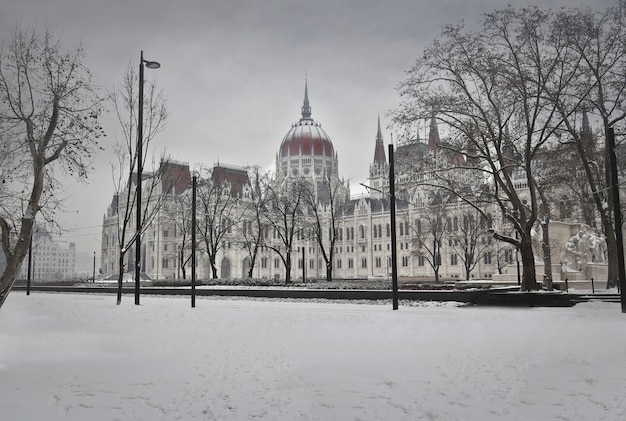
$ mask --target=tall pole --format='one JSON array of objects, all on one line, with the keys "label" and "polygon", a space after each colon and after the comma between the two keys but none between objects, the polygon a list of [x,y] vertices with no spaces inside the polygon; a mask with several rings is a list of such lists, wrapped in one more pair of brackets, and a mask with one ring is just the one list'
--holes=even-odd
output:
[{"label": "tall pole", "polygon": [[29,244],[28,263],[27,284],[26,295],[30,295],[31,276],[32,270],[32,233],[31,236]]},{"label": "tall pole", "polygon": [[92,282],[95,283],[95,275],[96,257],[96,253],[94,250],[93,255],[93,275]]},{"label": "tall pole", "polygon": [[388,145],[389,153],[389,177],[390,199],[391,237],[392,270],[392,292],[393,310],[398,310],[398,290],[397,267],[397,256],[396,233],[396,215],[395,192],[394,158],[394,148],[392,144]]},{"label": "tall pole", "polygon": [[192,248],[191,263],[192,267],[191,296],[191,305],[193,309],[195,306],[195,297],[196,275],[196,196],[197,180],[197,176],[194,175],[192,179],[192,205],[191,228],[191,236]]},{"label": "tall pole", "polygon": [[607,133],[607,145],[609,149],[609,160],[611,176],[611,182],[612,202],[614,217],[614,227],[617,251],[618,275],[620,289],[621,309],[622,313],[626,313],[626,279],[624,257],[623,237],[622,232],[622,217],[620,205],[618,177],[616,153],[615,148],[614,130],[611,126]]},{"label": "tall pole", "polygon": [[139,68],[138,109],[138,118],[137,141],[136,150],[137,160],[137,164],[136,219],[135,257],[135,305],[140,305],[140,300],[141,244],[142,221],[141,217],[142,195],[142,168],[143,154],[142,150],[143,138],[143,96],[144,74],[144,66],[143,51],[141,51]]}]

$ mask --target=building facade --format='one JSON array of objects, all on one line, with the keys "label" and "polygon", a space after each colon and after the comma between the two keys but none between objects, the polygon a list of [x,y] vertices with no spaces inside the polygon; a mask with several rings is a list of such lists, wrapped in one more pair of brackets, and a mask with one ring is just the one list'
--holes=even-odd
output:
[{"label": "building facade", "polygon": [[[39,227],[33,234],[31,251],[30,256],[30,263],[31,279],[35,279],[39,281],[53,281],[70,280],[76,278],[76,248],[74,242],[60,241],[55,241],[47,230]],[[29,266],[27,257],[22,264],[18,277],[21,279],[27,279],[28,275]]]},{"label": "building facade", "polygon": [[[278,146],[274,185],[285,189],[303,179],[312,186],[319,208],[314,209],[320,223],[315,235],[311,234],[312,225],[305,223],[294,230],[293,242],[286,246],[281,244],[281,230],[267,218],[263,223],[252,217],[249,205],[259,193],[251,180],[251,169],[218,165],[213,168],[212,179],[230,184],[229,194],[237,197],[232,227],[222,232],[211,263],[206,246],[198,240],[196,273],[199,279],[211,277],[213,264],[217,269],[217,276],[224,278],[245,278],[254,258],[253,278],[285,278],[285,247],[290,249],[292,279],[325,278],[331,245],[333,279],[362,279],[391,276],[391,240],[389,182],[389,165],[379,118],[374,130],[373,159],[369,164],[369,193],[351,197],[349,183],[340,177],[339,160],[330,137],[313,118],[306,84],[300,118],[287,132]],[[514,255],[510,247],[495,242],[492,233],[496,220],[475,215],[449,195],[425,186],[414,166],[423,159],[464,160],[463,156],[438,155],[439,133],[434,118],[429,125],[428,139],[422,141],[419,136],[396,146],[394,153],[396,184],[400,186],[396,208],[397,259],[398,277],[406,279],[489,279],[505,265],[513,263]],[[142,272],[152,279],[181,279],[184,268],[190,277],[189,206],[191,193],[190,172],[188,164],[166,162],[161,166],[162,176],[152,193],[154,207],[151,222],[142,235]],[[133,205],[127,206],[128,189],[134,189],[135,180],[131,179],[125,191],[115,195],[103,219],[101,266],[106,275],[114,276],[123,264],[123,272],[133,273],[134,267],[134,222],[127,223],[125,237],[127,253],[120,261],[120,236],[124,210],[128,209],[134,215]],[[254,240],[258,246],[252,256],[248,234],[257,224],[265,225],[259,230],[264,234]],[[471,237],[473,254],[469,256],[468,230],[474,228]],[[310,220],[312,213],[310,208],[297,217]],[[495,210],[486,209],[486,215],[496,215]],[[331,194],[328,186],[336,186]]]}]

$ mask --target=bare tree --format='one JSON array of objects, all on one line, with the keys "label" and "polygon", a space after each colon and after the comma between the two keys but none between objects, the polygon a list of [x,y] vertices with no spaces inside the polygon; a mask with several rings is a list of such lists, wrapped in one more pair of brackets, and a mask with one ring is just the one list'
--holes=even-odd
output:
[{"label": "bare tree", "polygon": [[212,176],[212,169],[202,168],[200,172],[197,197],[198,215],[198,234],[208,256],[211,267],[213,279],[218,278],[218,274],[216,261],[218,252],[226,246],[226,240],[233,231],[243,215],[238,208],[240,198],[234,192],[229,182],[215,180]]},{"label": "bare tree", "polygon": [[442,249],[443,241],[446,235],[446,231],[449,230],[446,205],[438,204],[426,208],[423,217],[413,224],[408,224],[409,228],[414,232],[413,240],[416,244],[412,248],[418,257],[424,258],[425,260],[433,270],[435,283],[439,281],[439,272],[442,262]]},{"label": "bare tree", "polygon": [[182,273],[182,279],[186,279],[186,266],[191,259],[193,245],[191,242],[191,212],[192,202],[190,194],[190,189],[184,194],[173,196],[173,207],[170,213],[170,217],[175,226],[176,234],[179,244],[177,244],[177,256],[178,266]]},{"label": "bare tree", "polygon": [[608,286],[617,286],[617,259],[624,257],[617,255],[616,239],[610,203],[612,202],[610,183],[610,174],[608,165],[604,165],[612,151],[604,144],[604,159],[598,159],[597,155],[589,151],[595,146],[593,140],[577,127],[574,117],[586,111],[596,114],[600,119],[605,142],[608,137],[608,130],[612,128],[623,129],[626,116],[626,110],[623,106],[626,97],[626,50],[625,46],[626,28],[626,1],[619,0],[615,6],[602,11],[583,10],[571,8],[560,10],[554,25],[555,39],[561,40],[564,45],[572,50],[577,60],[569,64],[577,77],[568,87],[567,96],[551,93],[551,99],[558,105],[557,109],[563,118],[569,136],[565,139],[578,152],[584,173],[590,186],[590,193],[601,221],[607,242],[608,266]]},{"label": "bare tree", "polygon": [[[413,125],[415,121],[434,115],[449,130],[447,139],[438,146],[450,164],[447,171],[440,166],[432,168],[432,184],[457,194],[459,198],[480,211],[482,204],[477,202],[477,198],[484,200],[487,193],[519,235],[517,239],[502,232],[494,232],[496,238],[520,248],[523,265],[522,290],[537,289],[531,231],[537,219],[540,203],[533,169],[540,151],[551,144],[563,122],[553,101],[547,96],[561,93],[572,77],[571,70],[561,64],[568,47],[558,44],[543,48],[553,22],[551,13],[534,8],[517,9],[510,7],[486,15],[481,32],[468,32],[460,25],[445,27],[440,37],[431,44],[410,72],[400,89],[401,95],[409,100],[395,112],[394,122],[401,126]],[[477,195],[476,180],[482,180],[486,188]],[[466,159],[462,162],[457,158],[462,154]]]},{"label": "bare tree", "polygon": [[0,190],[0,226],[2,250],[6,263],[0,276],[0,308],[10,292],[22,263],[27,254],[35,220],[39,213],[46,221],[54,219],[54,212],[60,205],[58,198],[61,174],[68,174],[82,181],[86,180],[91,156],[98,146],[98,139],[103,133],[99,120],[101,112],[101,101],[91,80],[90,71],[83,66],[84,51],[81,46],[65,51],[59,41],[49,29],[42,33],[17,27],[7,47],[0,52],[0,135],[2,141],[0,155],[0,172],[2,179]]},{"label": "bare tree", "polygon": [[285,267],[285,283],[291,283],[291,276],[293,245],[296,233],[305,225],[305,218],[303,213],[306,209],[302,205],[304,199],[305,189],[303,185],[303,179],[299,179],[279,180],[268,186],[269,200],[269,206],[266,218],[276,234],[278,241],[277,243],[268,241],[264,244],[279,255]]},{"label": "bare tree", "polygon": [[[138,93],[139,77],[135,67],[129,64],[120,87],[109,93],[122,133],[121,139],[114,144],[114,154],[116,161],[111,163],[114,188],[118,199],[117,221],[118,269],[118,283],[117,304],[121,304],[123,276],[127,268],[134,268],[134,262],[126,262],[127,252],[132,251],[138,237],[155,216],[160,206],[157,202],[159,198],[156,192],[161,179],[159,171],[143,174],[142,187],[142,195],[146,198],[142,202],[142,228],[138,231],[132,223],[136,210],[137,186],[137,157]],[[154,82],[147,82],[148,86],[144,91],[143,150],[147,150],[155,137],[164,127],[167,119],[167,109],[162,92],[158,90]],[[142,168],[145,168],[145,162],[148,154],[143,154]],[[166,158],[161,157],[161,163]]]},{"label": "bare tree", "polygon": [[347,201],[346,190],[342,182],[338,179],[326,174],[316,186],[311,182],[303,182],[304,194],[303,198],[306,206],[311,210],[312,216],[310,222],[312,235],[318,246],[324,260],[326,269],[326,279],[328,282],[332,281],[333,266],[335,246],[338,237],[338,220]]},{"label": "bare tree", "polygon": [[244,246],[248,254],[250,261],[250,265],[247,274],[248,278],[252,278],[259,250],[265,240],[264,234],[266,223],[265,215],[268,210],[269,198],[269,194],[268,185],[270,181],[270,175],[267,173],[262,173],[259,167],[253,167],[251,174],[251,195],[243,204],[243,209],[244,215],[242,224],[238,225],[241,234],[244,240]]},{"label": "bare tree", "polygon": [[482,213],[473,208],[464,205],[462,208],[451,212],[452,216],[458,219],[458,224],[457,229],[448,230],[448,238],[451,244],[452,248],[456,253],[463,264],[465,275],[465,280],[470,281],[471,273],[482,259],[490,256],[493,250],[492,239],[492,221],[484,216],[487,212]]}]

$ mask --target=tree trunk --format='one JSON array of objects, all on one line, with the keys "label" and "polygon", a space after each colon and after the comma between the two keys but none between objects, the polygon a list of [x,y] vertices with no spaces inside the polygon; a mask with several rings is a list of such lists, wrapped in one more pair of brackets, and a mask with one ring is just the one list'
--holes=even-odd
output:
[{"label": "tree trunk", "polygon": [[212,279],[217,279],[218,277],[217,270],[215,262],[215,256],[213,255],[209,255],[209,259],[211,267],[212,275]]},{"label": "tree trunk", "polygon": [[120,306],[122,299],[123,277],[124,269],[124,265],[125,253],[121,252],[121,249],[120,251],[120,255],[118,263],[118,283],[117,296],[117,300],[116,304]]},{"label": "tree trunk", "polygon": [[248,278],[252,279],[253,277],[253,272],[256,262],[256,258],[258,250],[258,246],[255,245],[255,246],[252,257],[251,258],[251,263],[248,272]]},{"label": "tree trunk", "polygon": [[291,283],[291,253],[289,252],[287,252],[286,259],[286,265],[285,283],[287,284]]},{"label": "tree trunk", "polygon": [[[6,265],[0,277],[0,308],[2,307],[16,280],[20,267],[30,248],[30,240],[26,241],[23,239],[31,239],[36,211],[31,211],[32,218],[23,218],[19,238],[11,255],[5,255]],[[9,235],[9,229],[3,218],[2,221],[3,225],[0,231],[4,235]],[[33,195],[38,203],[41,188],[37,188]],[[29,209],[37,209],[31,204],[29,204]],[[31,203],[35,203],[35,200],[31,200]],[[39,186],[36,182],[35,187]]]},{"label": "tree trunk", "polygon": [[[17,259],[7,259],[7,265],[0,279],[0,309],[3,304],[11,290],[16,280],[19,266],[17,263]],[[11,267],[8,266],[11,262]]]},{"label": "tree trunk", "polygon": [[534,256],[533,254],[531,237],[529,235],[520,240],[520,252],[522,259],[523,271],[522,269],[521,291],[533,291],[538,289],[536,280]]}]

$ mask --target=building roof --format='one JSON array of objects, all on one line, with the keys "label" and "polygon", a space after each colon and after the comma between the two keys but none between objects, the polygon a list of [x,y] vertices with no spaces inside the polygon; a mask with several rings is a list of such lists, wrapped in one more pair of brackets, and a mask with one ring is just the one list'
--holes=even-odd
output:
[{"label": "building roof", "polygon": [[237,197],[242,197],[245,185],[250,183],[247,170],[243,168],[231,166],[227,166],[222,164],[216,164],[213,168],[211,177],[214,183],[218,184],[229,183],[231,190],[231,195]]},{"label": "building roof", "polygon": [[161,180],[163,192],[170,194],[182,194],[191,184],[191,178],[188,164],[169,161],[165,161],[161,163],[161,169],[162,175]]}]

